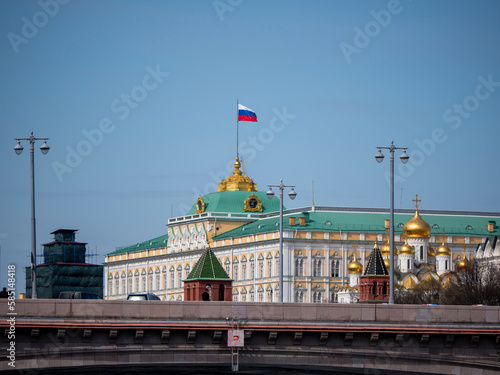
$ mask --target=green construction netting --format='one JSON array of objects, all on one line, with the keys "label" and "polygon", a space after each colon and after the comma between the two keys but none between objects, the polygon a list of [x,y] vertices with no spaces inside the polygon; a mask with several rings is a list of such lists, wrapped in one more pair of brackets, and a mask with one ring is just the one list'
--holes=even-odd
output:
[{"label": "green construction netting", "polygon": [[[78,264],[79,265],[63,264],[51,264],[47,265],[41,265],[36,268],[37,276],[37,298],[58,298],[60,293],[64,291],[77,291],[98,294],[102,299],[103,293],[103,283],[104,277],[102,265]],[[31,278],[31,272],[29,266],[26,269],[26,297],[31,298],[32,289]]]}]

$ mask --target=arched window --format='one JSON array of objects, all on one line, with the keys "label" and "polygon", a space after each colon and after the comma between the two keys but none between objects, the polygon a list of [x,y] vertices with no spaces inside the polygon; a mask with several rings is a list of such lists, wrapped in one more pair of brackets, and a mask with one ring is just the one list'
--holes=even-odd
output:
[{"label": "arched window", "polygon": [[331,302],[336,303],[338,303],[338,294],[335,292],[334,291],[331,295]]},{"label": "arched window", "polygon": [[161,280],[160,275],[158,272],[155,277],[156,279],[156,290],[160,290],[160,284]]},{"label": "arched window", "polygon": [[252,281],[255,277],[255,262],[252,258],[250,261],[250,278]]},{"label": "arched window", "polygon": [[242,262],[242,280],[246,280],[247,278],[247,265],[245,261],[243,264]]},{"label": "arched window", "polygon": [[177,278],[177,288],[181,288],[182,284],[182,267],[180,266],[178,267]]},{"label": "arched window", "polygon": [[382,293],[385,295],[387,295],[387,282],[384,282],[383,285]]},{"label": "arched window", "polygon": [[313,268],[313,276],[318,277],[318,276],[322,276],[322,260],[320,259],[314,259]]},{"label": "arched window", "polygon": [[378,285],[376,281],[373,282],[372,294],[374,295],[378,295]]},{"label": "arched window", "polygon": [[128,276],[127,281],[128,294],[129,293],[133,292],[132,291],[132,276]]},{"label": "arched window", "polygon": [[173,267],[170,270],[170,287],[171,289],[175,288],[175,271]]},{"label": "arched window", "polygon": [[304,299],[304,292],[302,291],[296,291],[295,296],[295,302],[302,303]]},{"label": "arched window", "polygon": [[322,299],[322,292],[314,292],[313,295],[313,303],[321,303]]},{"label": "arched window", "polygon": [[295,262],[295,276],[303,276],[304,259],[296,259]]},{"label": "arched window", "polygon": [[420,259],[424,259],[424,257],[423,246],[420,246]]},{"label": "arched window", "polygon": [[266,297],[267,295],[267,301],[269,302],[273,302],[272,295],[273,297],[273,293],[272,289],[268,289],[270,290],[267,290]]},{"label": "arched window", "polygon": [[233,266],[233,277],[234,281],[238,281],[239,268],[239,264],[238,263],[234,263]]},{"label": "arched window", "polygon": [[340,275],[340,261],[338,260],[332,260],[331,265],[331,276],[334,277],[339,277]]}]

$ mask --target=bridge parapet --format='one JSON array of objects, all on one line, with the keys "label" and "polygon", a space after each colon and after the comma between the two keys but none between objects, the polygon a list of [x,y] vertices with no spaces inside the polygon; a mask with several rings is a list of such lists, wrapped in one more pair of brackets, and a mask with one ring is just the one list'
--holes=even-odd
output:
[{"label": "bridge parapet", "polygon": [[[375,304],[307,304],[285,303],[206,302],[129,301],[85,300],[72,300],[40,299],[38,300],[16,300],[16,311],[21,318],[26,319],[130,319],[205,320],[218,320],[234,316],[246,321],[307,322],[330,322],[335,321],[346,322],[402,323],[483,324],[500,324],[500,308],[493,306],[389,305]],[[7,315],[7,304],[1,304],[0,312],[3,316]]]},{"label": "bridge parapet", "polygon": [[[244,347],[239,351],[241,366],[276,365],[343,368],[352,366],[390,371],[409,371],[410,368],[422,373],[453,373],[453,368],[480,369],[482,373],[500,371],[500,308],[485,306],[428,306],[410,305],[257,303],[227,302],[108,301],[72,300],[17,300],[16,305],[16,355],[18,368],[66,367],[87,365],[131,363],[214,364],[231,364],[231,353],[227,343],[227,331],[235,327],[244,330]],[[1,304],[0,310],[1,316],[8,317],[7,304]],[[10,327],[4,318],[0,323],[7,333]],[[2,357],[0,369],[11,369]],[[10,342],[4,334],[4,343]]]}]

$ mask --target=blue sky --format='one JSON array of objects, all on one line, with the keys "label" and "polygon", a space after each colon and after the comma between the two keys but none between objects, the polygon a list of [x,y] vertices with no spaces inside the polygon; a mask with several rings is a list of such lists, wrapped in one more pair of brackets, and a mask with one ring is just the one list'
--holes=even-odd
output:
[{"label": "blue sky", "polygon": [[219,179],[228,175],[235,157],[236,100],[257,112],[259,123],[240,123],[240,150],[246,172],[262,191],[282,178],[286,184],[296,184],[297,200],[284,202],[287,207],[299,207],[311,204],[311,181],[315,184],[315,204],[333,206],[389,207],[388,156],[382,165],[375,162],[376,146],[388,146],[393,139],[397,147],[408,147],[410,161],[404,170],[396,159],[395,207],[410,208],[417,193],[425,209],[500,211],[498,153],[500,106],[500,3],[496,1],[257,1],[240,0],[190,1],[81,1],[73,0],[9,1],[0,1],[0,117],[2,121],[0,143],[0,206],[1,286],[6,285],[7,264],[17,264],[19,291],[24,292],[24,266],[29,264],[30,234],[29,143],[20,157],[14,154],[15,138],[27,138],[32,130],[36,137],[49,137],[50,152],[45,156],[38,151],[43,142],[35,143],[37,245],[51,241],[51,232],[59,228],[79,229],[78,238],[101,256],[119,247],[165,234],[168,218],[185,214],[199,194],[213,192]]}]

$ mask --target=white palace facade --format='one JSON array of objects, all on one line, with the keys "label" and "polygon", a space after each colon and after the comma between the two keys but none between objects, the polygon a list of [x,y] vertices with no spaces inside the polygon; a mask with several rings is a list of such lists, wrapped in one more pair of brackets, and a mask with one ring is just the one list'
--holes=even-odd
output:
[{"label": "white palace facade", "polygon": [[[189,274],[209,241],[213,251],[233,282],[233,301],[279,301],[279,198],[268,199],[265,192],[258,191],[255,183],[241,172],[237,158],[233,174],[220,183],[217,192],[200,196],[186,216],[169,218],[166,233],[156,238],[110,252],[105,258],[105,299],[124,299],[131,292],[152,292],[164,300],[183,300],[183,281]],[[388,210],[374,208],[312,207],[284,210],[283,259],[284,302],[341,303],[356,302],[356,272],[361,272],[375,243],[385,244],[379,248],[388,266]],[[410,288],[429,277],[445,279],[452,277],[462,263],[475,257],[476,251],[483,257],[499,253],[500,213],[421,210],[417,206],[416,210],[399,209],[395,211],[396,276],[400,287]]]}]

